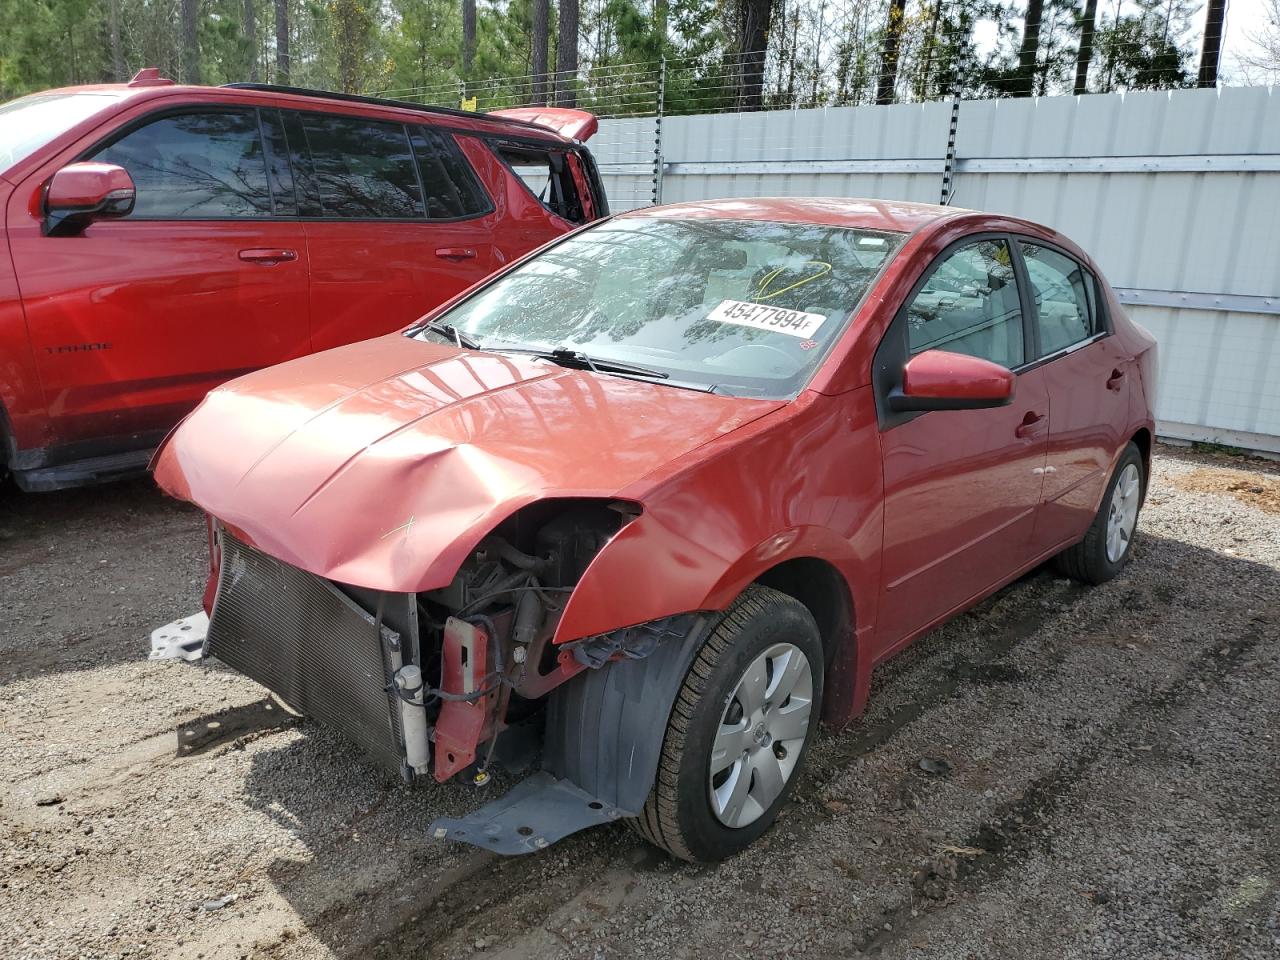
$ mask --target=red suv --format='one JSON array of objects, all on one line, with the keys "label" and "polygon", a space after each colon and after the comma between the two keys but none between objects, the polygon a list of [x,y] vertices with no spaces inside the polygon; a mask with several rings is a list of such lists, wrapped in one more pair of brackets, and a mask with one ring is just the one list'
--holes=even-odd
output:
[{"label": "red suv", "polygon": [[127,84],[59,89],[0,104],[0,459],[25,490],[47,490],[110,478],[145,468],[150,450],[213,386],[251,370],[398,329],[522,254],[608,211],[594,162],[582,144],[597,128],[592,115],[564,109],[513,110],[484,115],[382,100],[263,85],[180,87],[149,69]]}]

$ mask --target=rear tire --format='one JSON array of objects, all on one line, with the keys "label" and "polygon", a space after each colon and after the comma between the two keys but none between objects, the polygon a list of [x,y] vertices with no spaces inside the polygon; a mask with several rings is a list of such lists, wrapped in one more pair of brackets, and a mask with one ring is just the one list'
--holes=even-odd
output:
[{"label": "rear tire", "polygon": [[627,821],[643,838],[686,861],[719,862],[743,850],[769,828],[798,778],[821,713],[824,659],[820,634],[811,612],[796,599],[768,587],[752,585],[735,601],[706,640],[686,675],[669,718],[655,782],[640,816]]},{"label": "rear tire", "polygon": [[1106,489],[1098,512],[1083,539],[1057,556],[1054,565],[1064,575],[1086,583],[1097,585],[1111,579],[1121,571],[1131,557],[1139,510],[1145,497],[1146,479],[1142,454],[1136,445],[1130,441],[1118,461]]}]

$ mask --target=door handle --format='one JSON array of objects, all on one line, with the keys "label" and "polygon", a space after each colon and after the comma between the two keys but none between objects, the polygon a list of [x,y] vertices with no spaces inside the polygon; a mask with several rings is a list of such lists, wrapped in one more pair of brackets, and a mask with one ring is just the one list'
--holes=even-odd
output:
[{"label": "door handle", "polygon": [[1033,436],[1040,432],[1041,425],[1046,419],[1044,415],[1029,411],[1025,416],[1021,424],[1015,430],[1015,436],[1025,439]]},{"label": "door handle", "polygon": [[476,258],[477,252],[474,248],[468,247],[443,247],[435,249],[435,255],[442,259],[459,261],[463,260]]},{"label": "door handle", "polygon": [[272,264],[297,260],[297,252],[289,249],[252,248],[239,251],[239,259],[246,262]]},{"label": "door handle", "polygon": [[1107,379],[1106,384],[1107,388],[1114,392],[1118,392],[1121,388],[1125,375],[1124,371],[1117,369],[1113,369],[1111,376]]}]

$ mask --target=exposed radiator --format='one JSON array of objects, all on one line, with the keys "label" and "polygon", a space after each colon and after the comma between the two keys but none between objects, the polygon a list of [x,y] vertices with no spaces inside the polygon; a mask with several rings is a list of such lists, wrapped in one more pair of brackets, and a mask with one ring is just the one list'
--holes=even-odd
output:
[{"label": "exposed radiator", "polygon": [[399,636],[383,625],[381,643],[375,632],[375,618],[329,581],[276,560],[239,541],[222,530],[219,587],[206,640],[206,652],[267,687],[296,710],[344,734],[392,772],[400,770],[403,753],[398,709],[393,709],[395,695],[386,692],[386,650]]}]

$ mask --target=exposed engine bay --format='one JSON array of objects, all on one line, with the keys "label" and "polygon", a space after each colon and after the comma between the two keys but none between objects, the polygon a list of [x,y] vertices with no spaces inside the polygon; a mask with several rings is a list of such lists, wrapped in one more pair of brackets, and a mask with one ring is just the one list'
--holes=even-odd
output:
[{"label": "exposed engine bay", "polygon": [[447,587],[415,594],[384,592],[337,584],[278,561],[238,540],[227,528],[217,528],[215,550],[218,585],[204,650],[270,688],[294,709],[339,730],[408,781],[430,775],[440,782],[468,770],[482,781],[503,729],[538,712],[541,698],[576,674],[614,659],[647,655],[656,640],[653,631],[624,630],[556,646],[551,641],[568,597],[597,552],[639,509],[625,502],[551,501],[534,505],[508,519],[476,545]]}]

